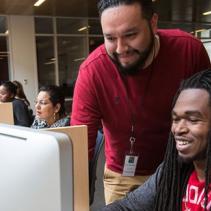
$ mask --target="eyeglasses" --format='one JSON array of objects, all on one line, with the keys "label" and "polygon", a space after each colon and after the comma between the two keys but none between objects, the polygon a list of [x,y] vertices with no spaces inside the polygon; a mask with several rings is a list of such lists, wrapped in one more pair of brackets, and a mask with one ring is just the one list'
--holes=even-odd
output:
[{"label": "eyeglasses", "polygon": [[40,101],[35,100],[34,102],[36,106],[37,104],[41,106],[44,105],[50,104],[50,102],[44,100],[40,100]]}]

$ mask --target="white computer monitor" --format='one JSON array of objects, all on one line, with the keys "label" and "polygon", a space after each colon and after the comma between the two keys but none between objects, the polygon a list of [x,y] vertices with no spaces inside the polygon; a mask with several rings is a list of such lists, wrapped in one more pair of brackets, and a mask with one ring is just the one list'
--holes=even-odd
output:
[{"label": "white computer monitor", "polygon": [[18,126],[0,124],[0,210],[3,211],[73,211],[73,191],[72,150],[71,141],[66,134],[46,131],[35,130]]}]

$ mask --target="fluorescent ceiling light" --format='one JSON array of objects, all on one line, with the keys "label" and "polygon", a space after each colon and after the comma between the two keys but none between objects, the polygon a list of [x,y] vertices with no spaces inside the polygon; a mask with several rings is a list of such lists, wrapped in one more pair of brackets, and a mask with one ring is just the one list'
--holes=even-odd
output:
[{"label": "fluorescent ceiling light", "polygon": [[206,11],[208,12],[204,12],[203,15],[211,15],[211,11]]},{"label": "fluorescent ceiling light", "polygon": [[85,60],[85,57],[81,57],[83,58],[78,58],[73,60],[74,62],[81,61]]},{"label": "fluorescent ceiling light", "polygon": [[46,1],[44,0],[39,0],[33,5],[37,7],[39,6],[44,2]]},{"label": "fluorescent ceiling light", "polygon": [[50,61],[48,62],[43,63],[46,65],[55,64],[55,61]]},{"label": "fluorescent ceiling light", "polygon": [[189,32],[192,34],[193,34],[201,32],[208,30],[209,29],[198,29],[194,31]]},{"label": "fluorescent ceiling light", "polygon": [[84,26],[86,27],[79,28],[78,31],[83,31],[88,29],[89,28],[91,27],[89,26]]},{"label": "fluorescent ceiling light", "polygon": [[196,32],[196,33],[205,31],[207,29],[199,29],[194,31]]}]

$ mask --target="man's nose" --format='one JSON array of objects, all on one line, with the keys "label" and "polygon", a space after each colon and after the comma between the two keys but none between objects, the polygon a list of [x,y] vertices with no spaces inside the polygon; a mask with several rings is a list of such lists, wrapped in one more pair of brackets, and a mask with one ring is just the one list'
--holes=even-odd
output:
[{"label": "man's nose", "polygon": [[120,37],[117,41],[116,53],[121,54],[127,51],[128,50],[128,46],[125,40],[121,38]]},{"label": "man's nose", "polygon": [[179,122],[175,123],[173,123],[172,128],[172,132],[175,134],[179,135],[180,134],[187,133],[189,129],[188,128],[185,120],[180,120]]}]

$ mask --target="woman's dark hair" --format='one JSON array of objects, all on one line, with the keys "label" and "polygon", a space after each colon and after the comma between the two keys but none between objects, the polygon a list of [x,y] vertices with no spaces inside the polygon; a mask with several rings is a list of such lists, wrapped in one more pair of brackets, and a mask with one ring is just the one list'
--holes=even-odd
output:
[{"label": "woman's dark hair", "polygon": [[21,99],[22,99],[26,102],[27,106],[30,106],[30,103],[27,98],[24,92],[22,84],[18,81],[14,80],[16,81],[13,81],[13,84],[15,84],[17,88],[17,91],[16,96]]},{"label": "woman's dark hair", "polygon": [[[163,167],[156,196],[155,211],[161,211],[165,210],[174,211],[182,211],[182,199],[185,193],[189,177],[192,172],[194,168],[192,163],[188,164],[183,163],[179,163],[177,157],[178,153],[176,149],[175,142],[174,138],[171,132],[169,138],[166,152],[163,164]],[[210,101],[211,103],[211,69],[207,69],[209,70],[202,71],[194,75],[188,79],[182,82],[178,91],[174,99],[173,108],[179,95],[183,90],[190,89],[202,89],[206,90],[209,94]],[[209,200],[208,199],[209,186],[211,179],[211,134],[209,131],[208,138],[208,144],[206,154],[206,158],[205,179],[205,208]],[[211,104],[209,104],[210,108],[211,110]]]},{"label": "woman's dark hair", "polygon": [[5,82],[4,82],[0,85],[3,86],[4,86],[9,93],[15,97],[15,96],[17,92],[17,88],[15,84],[14,85],[11,81],[7,81]]},{"label": "woman's dark hair", "polygon": [[99,0],[98,3],[98,11],[100,16],[101,16],[104,10],[108,8],[115,7],[121,5],[131,5],[135,3],[137,3],[141,6],[141,10],[143,14],[143,18],[150,20],[151,19],[154,12],[154,10],[152,0]]},{"label": "woman's dark hair", "polygon": [[39,90],[39,91],[43,91],[48,93],[50,97],[50,100],[55,107],[58,102],[61,106],[61,107],[58,113],[59,113],[60,117],[64,115],[65,115],[65,97],[63,92],[61,88],[61,87],[54,85],[45,85],[47,86],[42,86]]}]

